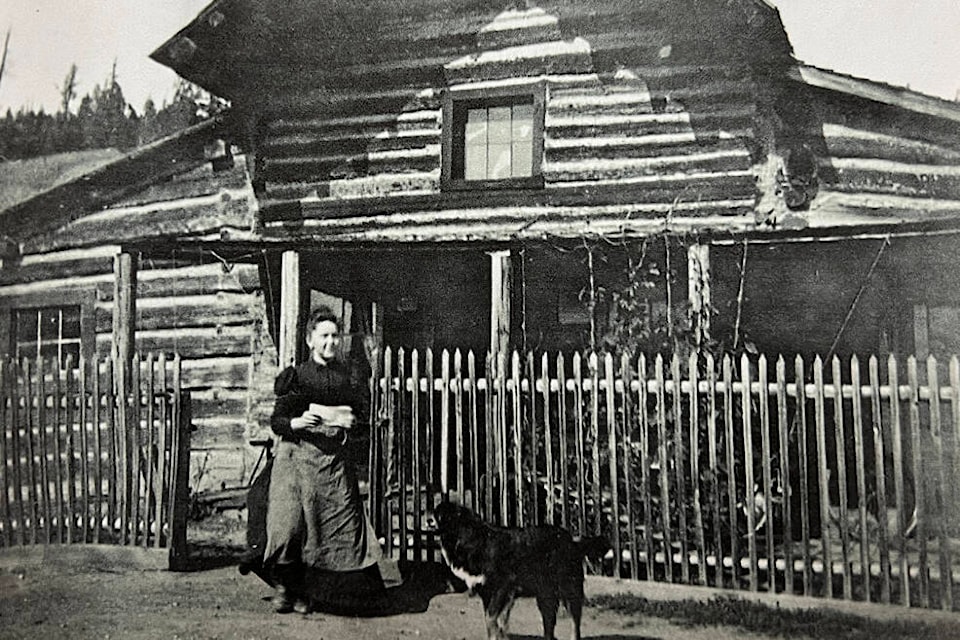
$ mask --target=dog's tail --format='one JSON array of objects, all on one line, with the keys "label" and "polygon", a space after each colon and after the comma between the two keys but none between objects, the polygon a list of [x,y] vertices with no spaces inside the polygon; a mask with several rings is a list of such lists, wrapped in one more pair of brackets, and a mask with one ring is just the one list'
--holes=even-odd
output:
[{"label": "dog's tail", "polygon": [[610,544],[606,538],[602,536],[590,536],[577,540],[576,544],[581,554],[587,559],[594,562],[600,561],[612,548]]}]

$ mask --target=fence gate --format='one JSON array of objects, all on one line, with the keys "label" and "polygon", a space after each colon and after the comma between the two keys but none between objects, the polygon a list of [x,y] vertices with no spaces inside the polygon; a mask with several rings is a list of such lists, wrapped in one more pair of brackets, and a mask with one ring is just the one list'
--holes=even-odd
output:
[{"label": "fence gate", "polygon": [[19,546],[104,544],[165,550],[173,567],[185,557],[189,458],[190,408],[189,395],[181,390],[180,357],[135,357],[130,366],[121,366],[112,359],[74,360],[0,360],[0,450],[2,495],[0,499],[0,550]]},{"label": "fence gate", "polygon": [[453,496],[492,523],[515,525],[548,522],[562,525],[577,535],[605,534],[614,549],[602,570],[619,577],[949,609],[960,606],[960,362],[889,358],[793,360],[687,354],[630,357],[607,354],[510,355],[478,362],[472,353],[386,351],[375,372],[375,423],[371,451],[371,501],[375,526],[391,555],[412,559],[438,559],[436,540],[424,528],[423,514],[444,496]]}]

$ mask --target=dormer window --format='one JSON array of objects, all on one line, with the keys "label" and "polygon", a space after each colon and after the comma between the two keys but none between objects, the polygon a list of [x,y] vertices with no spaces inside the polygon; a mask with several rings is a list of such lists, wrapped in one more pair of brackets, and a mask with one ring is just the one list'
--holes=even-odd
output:
[{"label": "dormer window", "polygon": [[544,85],[539,83],[522,87],[500,87],[493,89],[452,90],[447,93],[444,103],[442,187],[451,190],[530,188],[542,188],[541,160],[543,152]]}]

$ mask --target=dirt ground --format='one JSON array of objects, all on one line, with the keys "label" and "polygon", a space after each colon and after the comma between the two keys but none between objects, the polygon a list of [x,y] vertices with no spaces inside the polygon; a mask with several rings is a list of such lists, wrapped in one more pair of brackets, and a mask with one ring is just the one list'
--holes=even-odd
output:
[{"label": "dirt ground", "polygon": [[[386,595],[366,604],[366,613],[356,611],[274,614],[269,599],[273,591],[254,575],[241,576],[237,567],[236,528],[229,523],[192,533],[193,567],[188,571],[145,570],[115,562],[22,564],[0,561],[0,638],[199,639],[284,639],[337,640],[394,639],[479,640],[486,637],[480,600],[452,590],[440,565],[402,569],[403,582],[389,587]],[[651,606],[643,610],[587,606],[582,626],[584,639],[603,640],[684,638],[699,639],[802,637],[827,640],[835,637],[877,639],[891,637],[960,638],[960,616],[870,605],[854,606],[833,614],[844,626],[818,632],[816,624],[793,634],[790,625],[810,619],[806,608],[817,605],[809,599],[775,598],[760,611],[731,612],[725,601],[716,602],[716,591],[651,583],[631,583],[590,576],[586,584],[587,596],[597,598],[629,592],[632,597]],[[540,617],[532,598],[519,599],[510,618],[511,638],[527,640],[541,637]],[[917,622],[897,629],[916,629],[917,633],[878,634],[876,630],[911,619]],[[571,622],[562,612],[556,632],[559,638],[570,638]],[[669,601],[685,604],[686,613],[678,616]],[[713,611],[697,621],[700,610]],[[850,629],[837,636],[836,628]]]}]

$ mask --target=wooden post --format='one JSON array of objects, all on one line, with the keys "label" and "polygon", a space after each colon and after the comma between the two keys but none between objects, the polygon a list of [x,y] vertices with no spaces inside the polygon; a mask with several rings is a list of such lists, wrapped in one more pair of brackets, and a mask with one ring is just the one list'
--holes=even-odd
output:
[{"label": "wooden post", "polygon": [[512,273],[511,250],[507,250],[489,252],[491,269],[491,329],[490,349],[494,356],[508,353],[510,346],[511,291],[512,283]]},{"label": "wooden post", "polygon": [[129,363],[135,348],[136,290],[137,282],[137,261],[131,252],[121,252],[114,257],[114,299],[112,328],[114,340],[114,354],[121,363]]},{"label": "wooden post", "polygon": [[283,252],[281,266],[281,306],[278,347],[279,361],[278,366],[282,369],[295,363],[298,349],[298,328],[300,313],[300,256],[298,251],[291,250]]},{"label": "wooden post", "polygon": [[688,263],[688,297],[692,318],[692,326],[697,347],[710,338],[710,246],[697,243],[688,247],[687,251]]}]

